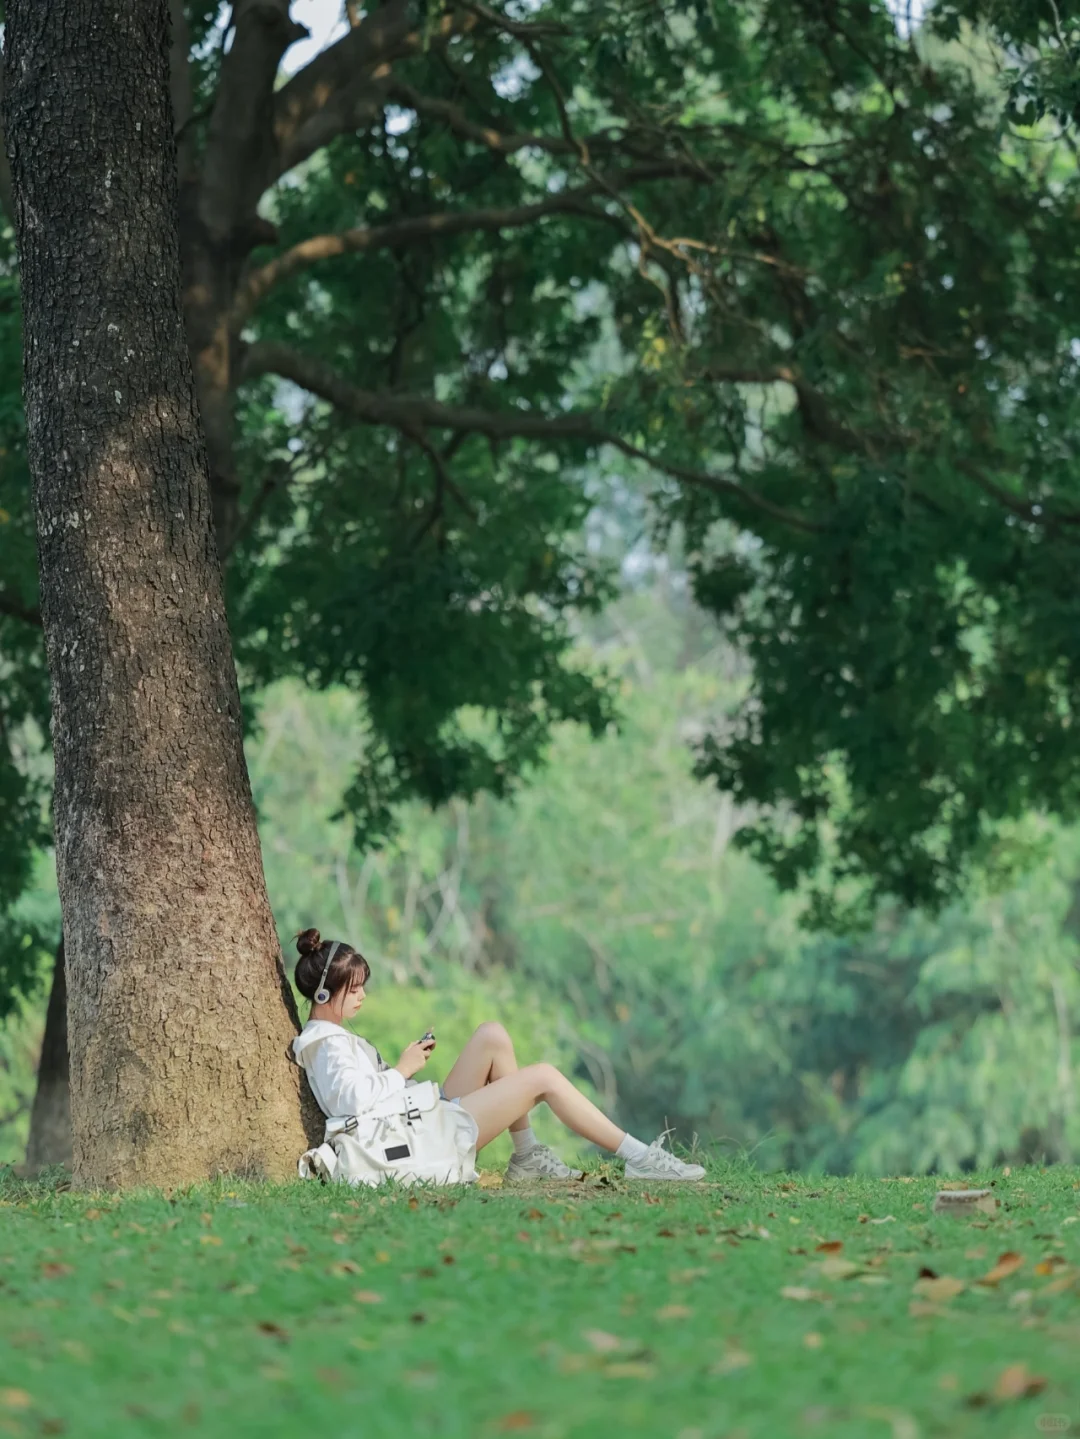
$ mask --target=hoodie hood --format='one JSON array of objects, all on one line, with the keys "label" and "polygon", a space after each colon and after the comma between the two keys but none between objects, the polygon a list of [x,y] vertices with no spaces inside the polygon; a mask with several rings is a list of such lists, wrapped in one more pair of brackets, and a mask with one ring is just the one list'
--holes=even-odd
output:
[{"label": "hoodie hood", "polygon": [[293,1051],[297,1061],[303,1067],[307,1068],[307,1059],[313,1047],[325,1039],[344,1033],[352,1035],[338,1024],[325,1020],[310,1020],[292,1042]]}]

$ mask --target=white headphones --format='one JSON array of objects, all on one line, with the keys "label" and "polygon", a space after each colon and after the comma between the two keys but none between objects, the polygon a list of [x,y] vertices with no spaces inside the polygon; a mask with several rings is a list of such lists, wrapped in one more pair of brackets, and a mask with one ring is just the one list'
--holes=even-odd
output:
[{"label": "white headphones", "polygon": [[314,995],[314,1002],[320,1004],[327,1004],[331,998],[330,992],[325,986],[326,977],[337,951],[341,946],[341,942],[336,941],[331,944],[329,956],[324,967],[317,990]]}]

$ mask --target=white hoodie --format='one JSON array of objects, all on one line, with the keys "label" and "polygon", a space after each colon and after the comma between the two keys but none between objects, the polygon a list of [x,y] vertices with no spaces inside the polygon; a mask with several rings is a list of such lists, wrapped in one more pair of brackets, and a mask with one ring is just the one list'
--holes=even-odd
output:
[{"label": "white hoodie", "polygon": [[293,1042],[294,1055],[306,1072],[314,1095],[324,1114],[331,1120],[360,1115],[376,1103],[405,1087],[407,1081],[398,1069],[387,1067],[380,1070],[378,1052],[365,1040],[335,1023],[324,1020],[310,1020]]}]

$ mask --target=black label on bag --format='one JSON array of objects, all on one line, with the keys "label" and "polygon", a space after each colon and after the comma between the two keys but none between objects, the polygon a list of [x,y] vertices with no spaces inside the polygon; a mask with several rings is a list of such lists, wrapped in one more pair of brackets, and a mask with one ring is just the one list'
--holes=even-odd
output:
[{"label": "black label on bag", "polygon": [[407,1144],[390,1147],[385,1149],[385,1156],[388,1161],[395,1160],[406,1159],[410,1157],[411,1152]]}]

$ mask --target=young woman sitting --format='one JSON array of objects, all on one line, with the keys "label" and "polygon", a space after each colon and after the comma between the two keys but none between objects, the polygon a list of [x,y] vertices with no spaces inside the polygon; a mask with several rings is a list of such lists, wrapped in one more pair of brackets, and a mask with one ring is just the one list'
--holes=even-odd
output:
[{"label": "young woman sitting", "polygon": [[[663,1147],[662,1138],[647,1145],[616,1126],[553,1065],[542,1063],[519,1068],[510,1036],[500,1023],[485,1023],[474,1032],[442,1084],[443,1098],[460,1106],[475,1121],[477,1151],[508,1129],[515,1149],[504,1178],[507,1183],[582,1177],[534,1137],[528,1118],[533,1107],[543,1100],[566,1126],[585,1139],[625,1160],[626,1178],[652,1182],[702,1180],[704,1167],[684,1162]],[[411,1082],[435,1049],[434,1036],[407,1045],[394,1067],[387,1064],[371,1044],[344,1027],[362,1008],[371,971],[366,958],[346,943],[322,941],[318,931],[311,928],[296,937],[300,957],[295,970],[296,987],[311,1003],[310,1019],[294,1042],[294,1055],[305,1071],[317,1102],[330,1121],[359,1115]]]}]

